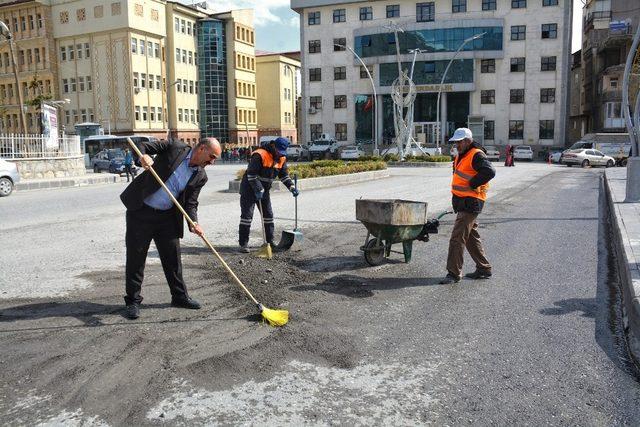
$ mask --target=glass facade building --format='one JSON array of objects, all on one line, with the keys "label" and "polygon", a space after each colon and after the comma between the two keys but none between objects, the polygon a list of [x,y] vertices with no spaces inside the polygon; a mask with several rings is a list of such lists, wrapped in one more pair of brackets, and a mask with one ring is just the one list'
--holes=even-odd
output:
[{"label": "glass facade building", "polygon": [[215,137],[223,144],[229,142],[229,128],[227,86],[227,71],[225,25],[223,21],[215,19],[205,19],[198,22],[197,46],[198,50],[198,77],[200,124],[201,137]]},{"label": "glass facade building", "polygon": [[[461,51],[501,51],[503,47],[503,27],[478,27],[431,29],[408,31],[397,34],[400,46],[400,52],[406,52],[411,49],[421,49],[427,52],[455,52],[466,39],[482,33],[487,33],[482,37],[466,44]],[[369,35],[355,36],[354,45],[356,53],[363,58],[396,54],[395,37],[394,33],[382,33]]]},{"label": "glass facade building", "polygon": [[[416,85],[431,84],[440,84],[444,72],[449,62],[447,59],[440,61],[416,61],[414,68],[413,80]],[[474,78],[474,61],[471,59],[459,59],[452,62],[448,72],[444,83],[472,83]],[[398,68],[397,63],[384,63],[379,65],[379,86],[391,86],[398,75]],[[402,70],[410,70],[412,63],[402,63]]]}]

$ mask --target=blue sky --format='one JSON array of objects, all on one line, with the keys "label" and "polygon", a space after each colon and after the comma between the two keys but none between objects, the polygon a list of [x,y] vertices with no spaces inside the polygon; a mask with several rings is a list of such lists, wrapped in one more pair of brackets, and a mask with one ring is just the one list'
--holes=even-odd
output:
[{"label": "blue sky", "polygon": [[[208,0],[209,7],[217,11],[224,11],[242,8],[251,8],[255,9],[256,49],[267,51],[290,51],[299,50],[299,15],[290,9],[290,0]],[[581,13],[582,1],[574,0],[574,10],[572,52],[580,48],[581,20]],[[185,3],[191,3],[191,0],[184,0]]]}]

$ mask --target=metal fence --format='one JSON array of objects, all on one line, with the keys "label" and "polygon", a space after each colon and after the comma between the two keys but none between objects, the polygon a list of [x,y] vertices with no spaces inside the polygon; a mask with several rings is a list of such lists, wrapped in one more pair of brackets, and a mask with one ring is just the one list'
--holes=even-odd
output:
[{"label": "metal fence", "polygon": [[49,138],[39,134],[0,134],[0,157],[7,159],[24,159],[63,158],[82,155],[79,136],[66,136],[57,138],[57,143],[53,143]]}]

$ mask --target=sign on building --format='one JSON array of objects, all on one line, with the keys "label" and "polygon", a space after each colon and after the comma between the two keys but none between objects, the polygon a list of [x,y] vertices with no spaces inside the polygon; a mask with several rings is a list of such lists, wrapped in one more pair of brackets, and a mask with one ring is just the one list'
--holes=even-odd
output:
[{"label": "sign on building", "polygon": [[43,103],[41,104],[42,120],[42,131],[45,142],[45,147],[48,149],[59,149],[58,130],[57,109],[53,106]]}]

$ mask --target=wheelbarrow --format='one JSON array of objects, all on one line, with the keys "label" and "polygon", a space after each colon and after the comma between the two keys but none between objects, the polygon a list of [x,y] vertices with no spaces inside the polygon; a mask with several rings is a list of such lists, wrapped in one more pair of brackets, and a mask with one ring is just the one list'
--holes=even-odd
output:
[{"label": "wheelbarrow", "polygon": [[[439,225],[439,218],[450,212],[445,212],[435,219],[427,220],[427,203],[414,201],[382,199],[357,199],[356,204],[356,219],[363,223],[367,230],[367,236],[364,244],[360,249],[364,252],[364,256],[367,263],[373,266],[380,265],[393,253],[402,254],[406,263],[411,262],[413,244],[414,240],[428,241],[429,234],[437,234]],[[393,245],[402,243],[402,251],[396,251],[392,249]]]}]

